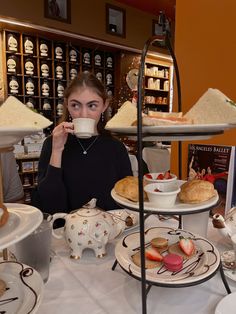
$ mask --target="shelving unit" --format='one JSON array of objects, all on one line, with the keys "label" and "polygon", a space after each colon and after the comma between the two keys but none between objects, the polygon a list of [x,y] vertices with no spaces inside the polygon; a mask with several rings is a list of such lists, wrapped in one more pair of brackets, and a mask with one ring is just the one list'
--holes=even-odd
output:
[{"label": "shelving unit", "polygon": [[158,61],[158,62],[154,60],[150,57],[146,57],[145,62],[145,68],[144,72],[145,76],[144,82],[145,90],[144,89],[145,94],[144,99],[145,107],[147,110],[168,112],[171,108],[171,101],[172,81],[171,79],[173,75],[173,68],[172,64],[168,61]]},{"label": "shelving unit", "polygon": [[[52,39],[46,38],[43,35],[35,33],[28,33],[7,29],[3,29],[3,63],[5,66],[3,68],[5,79],[5,92],[6,96],[12,95],[16,97],[28,106],[36,110],[48,118],[52,120],[55,124],[62,113],[63,95],[64,90],[69,82],[80,72],[85,71],[89,71],[95,74],[103,83],[106,87],[109,96],[112,98],[115,92],[115,76],[116,56],[115,52],[107,47],[100,47],[99,51],[96,47],[86,47],[84,43],[76,41],[67,41],[63,38]],[[53,128],[53,124],[48,131],[49,132]]]}]

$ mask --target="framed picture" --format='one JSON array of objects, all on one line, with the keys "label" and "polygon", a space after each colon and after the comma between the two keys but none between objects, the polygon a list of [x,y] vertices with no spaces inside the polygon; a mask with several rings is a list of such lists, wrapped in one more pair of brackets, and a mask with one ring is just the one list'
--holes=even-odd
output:
[{"label": "framed picture", "polygon": [[125,10],[115,6],[108,4],[106,4],[106,31],[109,35],[110,34],[117,36],[124,37],[126,36],[126,14]]},{"label": "framed picture", "polygon": [[59,21],[67,23],[71,23],[71,0],[44,0],[44,13],[46,18],[54,19]]}]

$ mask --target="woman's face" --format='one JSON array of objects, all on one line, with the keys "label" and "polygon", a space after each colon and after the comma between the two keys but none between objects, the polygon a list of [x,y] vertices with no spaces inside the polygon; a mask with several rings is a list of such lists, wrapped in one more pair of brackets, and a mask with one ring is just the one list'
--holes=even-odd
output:
[{"label": "woman's face", "polygon": [[73,92],[71,94],[68,98],[67,107],[68,105],[68,110],[72,118],[72,119],[79,118],[89,118],[93,119],[98,123],[102,113],[104,112],[107,107],[108,104],[104,104],[103,100],[96,92],[89,88],[85,87],[83,88],[79,88],[77,89]]}]

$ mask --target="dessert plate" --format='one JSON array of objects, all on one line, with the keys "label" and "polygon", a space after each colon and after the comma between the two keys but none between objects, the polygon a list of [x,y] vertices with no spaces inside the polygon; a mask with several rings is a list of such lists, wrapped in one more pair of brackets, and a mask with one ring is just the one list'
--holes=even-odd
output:
[{"label": "dessert plate", "polygon": [[[153,203],[149,202],[144,202],[144,210],[146,211],[150,211],[159,213],[174,214],[189,214],[193,213],[202,212],[206,210],[209,210],[211,206],[213,206],[218,202],[219,198],[218,194],[207,201],[206,201],[196,204],[192,204],[184,203],[180,202],[179,198],[177,197],[174,207],[170,208],[157,208]],[[127,199],[117,194],[114,189],[112,189],[111,194],[112,198],[119,204],[126,208],[133,209],[139,211],[139,202],[134,202]]]},{"label": "dessert plate", "polygon": [[126,226],[124,231],[131,230],[135,228],[139,225],[139,214],[135,212],[132,212],[128,210],[124,209],[116,209],[118,210],[113,210],[107,211],[112,214],[114,219],[117,223],[121,222],[121,223],[129,216],[130,216],[133,222],[133,225],[131,226]]},{"label": "dessert plate", "polygon": [[217,306],[215,312],[215,314],[235,314],[236,298],[236,292],[229,294],[220,301]]},{"label": "dessert plate", "polygon": [[16,262],[6,262],[0,262],[0,278],[6,282],[7,289],[4,293],[0,298],[0,313],[13,314],[24,314],[29,313],[31,314],[36,313],[42,300],[44,284],[42,279],[39,273],[30,267],[20,263]]},{"label": "dessert plate", "polygon": [[[146,270],[146,280],[151,283],[156,285],[169,287],[195,285],[211,278],[217,270],[220,264],[220,254],[214,245],[206,239],[184,230],[180,229],[175,229],[163,227],[155,227],[145,230],[145,246],[149,245],[152,238],[161,237],[168,239],[168,244],[170,245],[178,242],[180,236],[186,237],[190,237],[193,241],[195,245],[196,251],[195,255],[184,261],[182,270],[174,272],[168,270],[161,264],[155,268]],[[141,269],[139,266],[135,265],[132,259],[132,255],[133,255],[140,250],[140,233],[136,232],[128,235],[118,242],[115,249],[115,255],[118,262],[123,269],[132,276],[139,279],[141,278]],[[163,254],[167,254],[167,250]]]},{"label": "dessert plate", "polygon": [[4,226],[0,228],[0,249],[3,249],[19,241],[24,238],[35,230],[39,226],[43,219],[42,212],[38,209],[32,206],[16,203],[5,203],[9,213],[9,218],[7,222]]},{"label": "dessert plate", "polygon": [[22,128],[4,127],[0,127],[0,148],[7,147],[9,147],[16,144],[26,136],[29,135],[38,133],[38,132],[42,130],[37,128],[32,128],[28,127]]}]

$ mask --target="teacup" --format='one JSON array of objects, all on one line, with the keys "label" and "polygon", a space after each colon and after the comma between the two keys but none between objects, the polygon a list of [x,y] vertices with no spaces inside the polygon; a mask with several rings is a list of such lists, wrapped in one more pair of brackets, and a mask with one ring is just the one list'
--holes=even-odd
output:
[{"label": "teacup", "polygon": [[75,118],[77,119],[73,119],[74,129],[74,134],[79,138],[88,138],[94,135],[95,133],[95,122],[97,122],[93,119],[87,118]]}]

